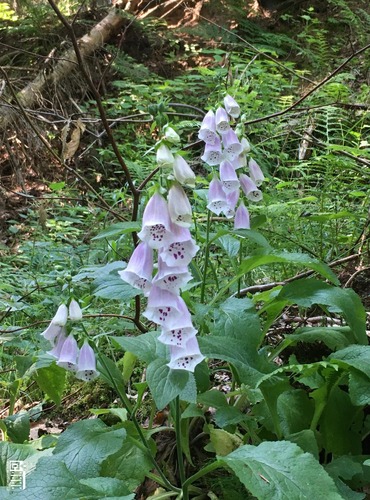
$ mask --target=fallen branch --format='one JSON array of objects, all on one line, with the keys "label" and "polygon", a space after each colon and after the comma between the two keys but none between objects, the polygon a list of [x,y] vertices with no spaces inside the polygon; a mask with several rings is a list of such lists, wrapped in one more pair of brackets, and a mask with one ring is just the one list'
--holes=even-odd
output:
[{"label": "fallen branch", "polygon": [[[65,52],[56,64],[53,70],[49,73],[42,71],[23,89],[17,95],[19,103],[25,108],[34,108],[38,103],[46,86],[50,85],[55,86],[64,79],[70,76],[71,72],[78,68],[79,62],[74,47]],[[116,9],[112,9],[107,16],[92,29],[90,33],[85,35],[78,40],[78,45],[81,56],[84,60],[95,51],[99,48],[113,35],[121,28],[125,21],[120,11]],[[0,116],[0,130],[5,128],[9,123],[19,112],[16,106],[15,107],[6,109]]]}]

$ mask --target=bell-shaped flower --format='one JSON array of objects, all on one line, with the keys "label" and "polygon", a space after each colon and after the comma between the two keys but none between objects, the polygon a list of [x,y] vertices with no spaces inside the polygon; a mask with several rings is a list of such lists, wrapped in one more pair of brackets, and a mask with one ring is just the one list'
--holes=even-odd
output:
[{"label": "bell-shaped flower", "polygon": [[174,235],[175,241],[168,246],[161,249],[160,254],[160,258],[169,266],[187,266],[200,248],[195,243],[191,236],[189,229],[173,224],[173,229],[172,231]]},{"label": "bell-shaped flower", "polygon": [[235,213],[235,208],[239,199],[239,189],[228,193],[226,197],[227,204],[227,208],[224,209],[223,212],[228,219],[232,219],[234,217]]},{"label": "bell-shaped flower", "polygon": [[153,285],[150,291],[146,310],[143,312],[143,316],[161,326],[164,327],[168,325],[172,325],[181,317],[180,304],[183,299],[175,294],[157,286]]},{"label": "bell-shaped flower", "polygon": [[71,334],[65,340],[62,346],[57,363],[57,365],[68,370],[73,371],[77,371],[77,360],[79,352],[77,343],[75,339]]},{"label": "bell-shaped flower", "polygon": [[45,339],[50,341],[53,345],[55,339],[60,333],[63,327],[66,325],[68,317],[68,309],[65,304],[61,304],[58,309],[45,331],[41,334]]},{"label": "bell-shaped flower", "polygon": [[227,202],[226,195],[223,189],[223,185],[222,185],[221,181],[214,177],[210,183],[209,187],[208,196],[208,201],[207,208],[214,213],[218,215],[227,208]]},{"label": "bell-shaped flower", "polygon": [[235,132],[231,129],[224,133],[222,137],[222,141],[224,146],[224,155],[227,159],[232,160],[238,157],[238,155],[242,153],[242,146]]},{"label": "bell-shaped flower", "polygon": [[179,184],[175,184],[171,186],[168,195],[168,208],[170,216],[171,221],[176,224],[183,227],[190,227],[192,220],[192,211],[190,203],[183,188]]},{"label": "bell-shaped flower", "polygon": [[133,252],[125,270],[117,272],[121,278],[135,288],[142,290],[145,296],[149,293],[151,287],[153,268],[153,250],[147,243],[141,242],[135,249]]},{"label": "bell-shaped flower", "polygon": [[246,196],[250,201],[258,202],[258,201],[262,200],[262,193],[257,187],[253,180],[244,174],[241,174],[239,178],[242,189]]},{"label": "bell-shaped flower", "polygon": [[181,369],[193,372],[195,368],[205,357],[201,354],[196,336],[189,338],[184,347],[170,346],[170,361],[167,365],[172,369]]},{"label": "bell-shaped flower", "polygon": [[68,310],[66,305],[65,304],[61,304],[58,308],[58,309],[55,315],[51,321],[52,324],[60,326],[65,326],[67,322],[68,316]]},{"label": "bell-shaped flower", "polygon": [[248,153],[251,149],[251,147],[249,141],[248,142],[247,138],[243,137],[240,142],[243,148],[243,153]]},{"label": "bell-shaped flower", "polygon": [[75,299],[72,299],[69,305],[69,319],[72,321],[81,321],[83,317],[82,311],[78,303]]},{"label": "bell-shaped flower", "polygon": [[138,234],[139,238],[153,248],[157,249],[168,245],[174,241],[171,231],[171,222],[167,204],[165,199],[157,192],[150,199],[145,208],[143,216],[143,224],[142,229]]},{"label": "bell-shaped flower", "polygon": [[64,343],[67,337],[66,332],[66,328],[61,326],[61,330],[59,334],[56,338],[55,340],[56,340],[55,344],[52,350],[51,351],[47,351],[47,355],[48,354],[58,359],[59,359],[60,354]]},{"label": "bell-shaped flower", "polygon": [[228,115],[224,108],[220,107],[216,110],[215,118],[216,124],[216,130],[221,134],[223,134],[230,130],[229,116]]},{"label": "bell-shaped flower", "polygon": [[198,138],[202,140],[207,144],[211,144],[211,145],[215,144],[218,139],[219,139],[218,135],[216,131],[216,125],[215,116],[214,112],[210,109],[204,117],[198,134]]},{"label": "bell-shaped flower", "polygon": [[187,266],[168,266],[159,256],[158,263],[158,271],[153,280],[153,285],[154,285],[171,292],[175,294],[179,294],[181,288],[192,279],[192,277],[189,271]]},{"label": "bell-shaped flower", "polygon": [[94,379],[99,376],[99,372],[96,369],[96,363],[95,354],[93,350],[86,340],[81,349],[78,357],[77,372],[75,376],[79,379],[85,381],[90,381]]},{"label": "bell-shaped flower", "polygon": [[250,218],[249,213],[243,202],[241,202],[237,209],[235,213],[234,225],[234,229],[250,229]]},{"label": "bell-shaped flower", "polygon": [[242,153],[234,158],[231,162],[235,170],[236,169],[243,168],[247,166],[247,161],[245,153],[242,152]]},{"label": "bell-shaped flower", "polygon": [[166,140],[170,142],[175,144],[180,142],[180,137],[173,128],[167,125],[164,128],[163,127],[165,135],[164,136]]},{"label": "bell-shaped flower", "polygon": [[255,160],[251,158],[249,161],[248,165],[250,176],[250,177],[254,182],[257,187],[261,185],[263,182],[265,178],[261,169],[258,164]]},{"label": "bell-shaped flower", "polygon": [[229,161],[225,160],[220,164],[220,179],[222,183],[223,190],[227,193],[234,191],[238,189],[240,185],[235,169]]},{"label": "bell-shaped flower", "polygon": [[226,95],[224,99],[224,104],[226,111],[231,117],[236,118],[240,115],[240,107],[237,103],[234,98],[233,99],[230,95]]},{"label": "bell-shaped flower", "polygon": [[179,305],[181,314],[179,318],[177,318],[176,323],[165,327],[167,328],[162,328],[161,334],[158,338],[159,341],[167,345],[180,347],[184,347],[189,339],[193,337],[197,334],[197,330],[193,327],[190,313],[187,308],[185,303],[182,301]]},{"label": "bell-shaped flower", "polygon": [[189,165],[184,158],[180,155],[175,155],[174,160],[173,173],[176,180],[181,184],[187,185],[191,187],[195,187],[195,181],[196,177],[193,171]]},{"label": "bell-shaped flower", "polygon": [[219,165],[223,159],[223,154],[221,145],[221,141],[218,137],[213,144],[208,144],[206,143],[204,152],[201,158],[204,162],[211,166]]},{"label": "bell-shaped flower", "polygon": [[169,167],[173,167],[174,163],[174,157],[172,153],[166,145],[162,144],[158,147],[156,154],[156,159],[158,167],[162,167],[165,168]]},{"label": "bell-shaped flower", "polygon": [[197,331],[192,324],[176,328],[172,329],[162,329],[161,335],[157,339],[164,344],[174,346],[181,347],[183,348],[189,339],[196,336]]}]

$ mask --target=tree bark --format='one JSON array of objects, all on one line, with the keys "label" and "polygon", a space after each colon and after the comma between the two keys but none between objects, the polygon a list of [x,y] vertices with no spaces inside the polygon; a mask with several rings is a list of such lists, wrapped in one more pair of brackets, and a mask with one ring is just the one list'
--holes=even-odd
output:
[{"label": "tree bark", "polygon": [[[46,74],[46,71],[41,71],[34,80],[28,83],[27,86],[18,93],[17,97],[19,104],[25,108],[32,108],[36,106],[42,96],[42,92],[47,85],[51,84],[55,85],[59,83],[78,67],[77,58],[73,48],[66,51],[59,59],[57,63],[50,73]],[[112,9],[105,18],[94,27],[89,34],[84,35],[78,42],[81,54],[84,59],[100,47],[113,35],[121,28],[126,20],[118,9]],[[9,123],[18,113],[17,109],[6,107],[1,114],[0,119],[0,129],[4,129]],[[13,102],[14,106],[17,104]]]}]

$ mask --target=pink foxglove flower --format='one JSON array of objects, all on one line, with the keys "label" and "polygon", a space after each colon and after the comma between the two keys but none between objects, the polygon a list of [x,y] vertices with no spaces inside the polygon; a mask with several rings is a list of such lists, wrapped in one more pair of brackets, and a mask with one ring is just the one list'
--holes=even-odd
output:
[{"label": "pink foxglove flower", "polygon": [[65,327],[61,327],[61,330],[59,334],[56,338],[56,342],[52,350],[51,351],[47,351],[47,355],[48,354],[58,359],[59,359],[60,354],[64,343],[67,337]]},{"label": "pink foxglove flower", "polygon": [[179,294],[181,288],[192,279],[192,277],[189,271],[187,266],[168,266],[159,256],[158,265],[158,271],[156,275],[153,280],[153,285],[154,285],[171,292],[175,294]]},{"label": "pink foxglove flower", "polygon": [[157,249],[170,244],[174,240],[170,229],[171,225],[170,217],[166,201],[157,191],[150,199],[145,208],[143,216],[143,225],[142,229],[138,234],[139,238],[153,248]]},{"label": "pink foxglove flower", "polygon": [[183,227],[190,227],[192,220],[192,211],[190,203],[183,188],[179,185],[174,184],[170,189],[168,195],[168,208],[170,216],[172,222]]},{"label": "pink foxglove flower", "polygon": [[172,369],[181,369],[193,372],[195,368],[204,358],[200,351],[197,339],[195,336],[190,338],[187,342],[184,347],[170,346],[170,361],[167,365]]},{"label": "pink foxglove flower", "polygon": [[220,179],[222,183],[223,190],[227,193],[234,191],[238,189],[240,185],[237,175],[233,166],[229,161],[226,160],[220,163]]},{"label": "pink foxglove flower", "polygon": [[76,378],[85,381],[90,381],[97,377],[99,373],[96,369],[96,365],[95,354],[93,350],[86,340],[79,353],[77,368]]},{"label": "pink foxglove flower", "polygon": [[167,146],[163,144],[161,144],[158,148],[156,154],[156,158],[158,166],[161,167],[167,168],[168,167],[173,167],[174,163],[174,157],[173,155]]},{"label": "pink foxglove flower", "polygon": [[245,153],[242,153],[233,159],[231,163],[232,163],[233,167],[237,170],[237,169],[246,167],[247,163],[247,161]]},{"label": "pink foxglove flower", "polygon": [[222,137],[222,141],[224,146],[224,155],[228,160],[233,160],[239,156],[242,152],[242,146],[235,132],[231,129],[224,133]]},{"label": "pink foxglove flower", "polygon": [[187,185],[191,187],[195,187],[195,181],[196,177],[194,173],[189,165],[183,157],[179,155],[175,155],[174,160],[173,173],[176,180],[181,184]]},{"label": "pink foxglove flower", "polygon": [[239,190],[234,190],[236,191],[229,192],[226,197],[227,204],[227,208],[223,210],[223,212],[228,219],[232,219],[234,217],[235,213],[235,208],[237,203],[239,199]]},{"label": "pink foxglove flower", "polygon": [[196,336],[197,331],[191,323],[187,326],[183,326],[172,329],[162,329],[161,335],[157,339],[164,344],[174,346],[181,347],[185,347],[186,342],[191,338]]},{"label": "pink foxglove flower", "polygon": [[254,182],[257,187],[261,185],[265,179],[261,169],[258,164],[255,160],[251,158],[249,161],[248,166],[250,174],[250,177]]},{"label": "pink foxglove flower", "polygon": [[250,143],[249,142],[244,136],[240,141],[243,148],[243,153],[248,153],[251,149]]},{"label": "pink foxglove flower", "polygon": [[198,137],[202,140],[207,144],[214,145],[218,139],[218,135],[216,131],[216,124],[214,112],[210,109],[204,117],[199,131]]},{"label": "pink foxglove flower", "polygon": [[249,213],[246,207],[244,206],[243,202],[241,202],[235,213],[234,225],[234,229],[250,229],[250,218]]},{"label": "pink foxglove flower", "polygon": [[218,139],[213,143],[215,144],[207,144],[206,142],[204,153],[201,157],[202,160],[206,163],[211,166],[219,165],[223,159],[223,155],[220,138],[216,138]]},{"label": "pink foxglove flower", "polygon": [[73,371],[77,371],[77,360],[79,351],[77,343],[75,339],[71,334],[65,340],[62,346],[57,363],[57,365],[68,370]]},{"label": "pink foxglove flower", "polygon": [[191,236],[189,229],[173,224],[172,232],[173,232],[175,241],[168,246],[161,249],[160,256],[168,266],[187,266],[200,248],[195,243]]},{"label": "pink foxglove flower", "polygon": [[209,187],[207,208],[214,213],[218,215],[228,207],[227,202],[226,195],[223,188],[221,181],[214,177],[210,183]]},{"label": "pink foxglove flower", "polygon": [[229,117],[224,108],[220,107],[216,110],[215,118],[216,124],[216,130],[221,134],[223,134],[230,130],[230,128]]},{"label": "pink foxglove flower", "polygon": [[181,318],[181,305],[182,298],[162,288],[153,285],[149,295],[147,309],[144,311],[143,316],[161,326],[165,327],[168,325],[172,325],[176,320]]},{"label": "pink foxglove flower", "polygon": [[224,104],[226,111],[231,117],[236,118],[240,115],[240,108],[235,99],[230,96],[231,95],[226,95],[224,99]]},{"label": "pink foxglove flower", "polygon": [[148,294],[151,287],[153,268],[153,250],[147,243],[141,242],[135,249],[133,252],[125,270],[117,272],[121,278],[132,286],[143,291],[144,295]]},{"label": "pink foxglove flower", "polygon": [[180,137],[173,128],[167,125],[163,128],[165,134],[164,136],[166,140],[172,143],[179,143],[180,141]]},{"label": "pink foxglove flower", "polygon": [[257,187],[253,180],[244,174],[242,174],[239,178],[241,185],[242,189],[244,192],[247,198],[251,201],[257,202],[261,200],[262,200],[262,193]]},{"label": "pink foxglove flower", "polygon": [[72,299],[69,305],[69,319],[72,321],[81,321],[83,317],[82,311],[78,303],[75,299]]},{"label": "pink foxglove flower", "polygon": [[53,343],[55,339],[60,333],[63,327],[66,325],[68,317],[68,309],[65,304],[61,304],[46,330],[41,334],[45,339]]}]

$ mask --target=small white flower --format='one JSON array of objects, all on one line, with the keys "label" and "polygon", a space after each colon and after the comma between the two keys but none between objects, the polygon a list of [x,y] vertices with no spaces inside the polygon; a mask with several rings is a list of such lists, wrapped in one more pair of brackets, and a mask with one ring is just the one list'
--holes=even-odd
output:
[{"label": "small white flower", "polygon": [[77,301],[73,299],[72,299],[69,306],[69,319],[72,321],[81,321],[83,317],[82,311]]},{"label": "small white flower", "polygon": [[190,227],[192,220],[192,211],[190,203],[183,188],[179,185],[175,184],[170,188],[168,195],[168,208],[170,216],[172,222],[179,225],[183,227]]},{"label": "small white flower", "polygon": [[158,148],[156,154],[156,158],[158,167],[168,168],[169,167],[173,167],[174,163],[174,157],[173,155],[167,146],[163,144],[161,144]]}]

